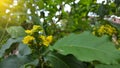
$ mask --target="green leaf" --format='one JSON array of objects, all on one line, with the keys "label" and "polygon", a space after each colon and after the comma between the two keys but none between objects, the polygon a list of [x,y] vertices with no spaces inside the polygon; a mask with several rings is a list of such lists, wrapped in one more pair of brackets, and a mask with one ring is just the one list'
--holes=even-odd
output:
[{"label": "green leaf", "polygon": [[21,56],[23,56],[31,54],[31,49],[27,46],[29,45],[21,44],[23,43],[19,44],[18,49],[20,57]]},{"label": "green leaf", "polygon": [[37,66],[39,62],[39,60],[37,59],[24,65],[19,68],[25,68],[31,66],[30,68],[33,67]]},{"label": "green leaf", "polygon": [[52,67],[53,68],[70,68],[65,62],[56,56],[51,54],[48,54],[46,57],[47,60],[51,63]]},{"label": "green leaf", "polygon": [[20,26],[11,26],[13,27],[9,27],[7,30],[7,31],[11,36],[13,38],[21,37],[26,35],[24,28]]},{"label": "green leaf", "polygon": [[22,38],[19,38],[15,39],[12,38],[8,39],[8,40],[4,45],[3,44],[0,50],[0,57],[4,56],[5,51],[10,48],[13,43],[20,42]]},{"label": "green leaf", "polygon": [[18,68],[26,63],[30,62],[30,59],[26,56],[22,57],[18,57],[14,55],[12,56],[10,56],[2,61],[1,63],[0,61],[0,68]]},{"label": "green leaf", "polygon": [[94,66],[96,67],[94,68],[120,68],[120,64],[112,65],[107,65],[99,64]]},{"label": "green leaf", "polygon": [[90,62],[93,61],[100,61],[101,63],[110,64],[116,64],[118,63],[117,59],[118,60],[120,56],[119,55],[118,51],[115,47],[113,43],[109,41],[108,37],[106,36],[101,37],[97,37],[88,32],[84,32],[81,34],[71,34],[57,41],[52,48],[58,50],[58,52],[59,52],[64,55],[71,54],[78,58],[79,60],[84,61]]},{"label": "green leaf", "polygon": [[75,59],[77,58],[72,55],[70,53],[69,55],[63,56],[61,59],[71,68],[87,68],[87,65],[86,64],[82,62],[77,59]]},{"label": "green leaf", "polygon": [[68,55],[62,55],[58,53],[54,53],[54,55],[63,61],[65,62],[63,63],[65,63],[71,68],[87,68],[87,64],[84,63],[78,60],[77,58],[70,54]]},{"label": "green leaf", "polygon": [[[51,66],[53,68],[62,68],[60,67],[65,68],[87,68],[87,64],[83,63],[83,62],[78,60],[77,58],[70,54],[68,55],[63,55],[57,52],[54,52],[54,51],[46,55],[44,59],[51,64],[48,65]],[[56,63],[56,61],[57,61],[57,62]]]}]

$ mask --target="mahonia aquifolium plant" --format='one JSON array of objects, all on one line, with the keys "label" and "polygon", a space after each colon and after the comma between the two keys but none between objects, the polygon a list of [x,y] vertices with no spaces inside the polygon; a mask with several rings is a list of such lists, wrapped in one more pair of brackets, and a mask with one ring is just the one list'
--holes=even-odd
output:
[{"label": "mahonia aquifolium plant", "polygon": [[52,41],[53,37],[54,36],[49,35],[51,36],[47,36],[43,35],[43,29],[38,25],[34,25],[32,29],[31,30],[27,30],[25,31],[27,35],[27,36],[24,37],[22,41],[23,43],[29,45],[30,46],[35,45],[40,46],[44,46],[48,47]]}]

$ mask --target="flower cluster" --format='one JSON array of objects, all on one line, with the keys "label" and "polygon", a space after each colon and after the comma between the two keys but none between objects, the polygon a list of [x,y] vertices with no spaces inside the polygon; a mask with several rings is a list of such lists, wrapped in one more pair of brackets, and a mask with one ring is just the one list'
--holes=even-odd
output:
[{"label": "flower cluster", "polygon": [[31,30],[27,30],[25,31],[27,34],[32,35],[37,32],[42,31],[42,28],[40,26],[36,25],[35,24]]},{"label": "flower cluster", "polygon": [[26,30],[25,32],[27,33],[27,37],[26,35],[22,41],[24,44],[31,45],[33,44],[38,45],[43,45],[47,47],[49,46],[52,41],[52,37],[53,38],[50,34],[50,36],[45,36],[39,32],[43,32],[42,28],[38,25],[34,25],[32,29],[30,30]]},{"label": "flower cluster", "polygon": [[44,45],[47,46],[52,42],[52,36],[46,36],[48,37],[41,35],[40,37],[42,40]]},{"label": "flower cluster", "polygon": [[23,40],[22,40],[24,44],[30,44],[32,42],[34,42],[32,41],[36,39],[32,36],[28,35],[26,37],[25,36]]},{"label": "flower cluster", "polygon": [[112,35],[117,33],[117,30],[113,27],[107,24],[106,25],[102,25],[98,28],[94,28],[93,30],[93,34],[98,36],[102,36],[102,35],[106,34],[110,36],[112,36]]}]

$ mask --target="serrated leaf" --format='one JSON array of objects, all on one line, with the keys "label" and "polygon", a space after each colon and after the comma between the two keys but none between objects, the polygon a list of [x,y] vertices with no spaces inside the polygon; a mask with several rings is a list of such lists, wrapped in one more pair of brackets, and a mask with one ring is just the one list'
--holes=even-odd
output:
[{"label": "serrated leaf", "polygon": [[16,38],[21,37],[26,35],[24,28],[20,26],[14,26],[7,28],[7,32],[11,35],[12,38]]},{"label": "serrated leaf", "polygon": [[79,60],[89,62],[94,61],[98,61],[102,63],[109,64],[116,64],[118,63],[117,60],[120,57],[118,52],[113,43],[109,41],[108,37],[106,36],[101,37],[97,37],[93,35],[89,32],[85,32],[81,34],[70,34],[70,35],[63,38],[57,41],[52,48],[58,50],[58,52],[62,53],[60,54],[68,55],[66,54],[71,54],[78,58]]}]

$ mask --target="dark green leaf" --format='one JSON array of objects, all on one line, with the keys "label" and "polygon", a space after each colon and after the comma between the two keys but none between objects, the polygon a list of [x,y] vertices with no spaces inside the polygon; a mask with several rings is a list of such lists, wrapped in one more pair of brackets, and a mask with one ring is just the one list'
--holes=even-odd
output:
[{"label": "dark green leaf", "polygon": [[81,61],[80,62],[77,58],[70,54],[68,55],[62,55],[58,53],[54,53],[54,55],[63,61],[71,68],[87,68],[87,65]]},{"label": "dark green leaf", "polygon": [[25,68],[29,66],[32,66],[29,68],[37,66],[39,62],[39,60],[37,59],[24,65],[19,68]]},{"label": "dark green leaf", "polygon": [[61,59],[71,68],[87,68],[87,65],[86,64],[82,62],[77,59],[75,59],[77,58],[72,55],[70,53],[69,55],[63,56]]},{"label": "dark green leaf", "polygon": [[46,59],[51,63],[51,67],[54,68],[70,68],[65,62],[56,56],[51,54],[50,54],[46,56]]}]

